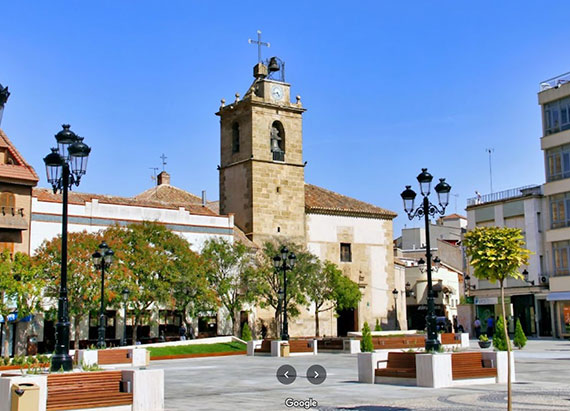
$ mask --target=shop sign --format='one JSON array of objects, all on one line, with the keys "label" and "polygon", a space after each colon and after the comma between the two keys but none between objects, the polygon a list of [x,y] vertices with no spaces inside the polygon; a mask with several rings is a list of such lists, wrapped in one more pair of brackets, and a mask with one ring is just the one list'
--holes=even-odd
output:
[{"label": "shop sign", "polygon": [[498,298],[496,297],[475,297],[474,300],[475,305],[493,305],[498,304]]}]

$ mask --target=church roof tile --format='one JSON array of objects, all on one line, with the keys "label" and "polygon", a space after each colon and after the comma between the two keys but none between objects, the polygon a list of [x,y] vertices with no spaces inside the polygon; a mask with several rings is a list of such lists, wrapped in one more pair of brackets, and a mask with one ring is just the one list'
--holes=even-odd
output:
[{"label": "church roof tile", "polygon": [[369,203],[354,199],[320,187],[305,183],[305,208],[307,213],[327,214],[351,216],[386,219],[394,219],[397,215],[395,212],[375,206]]}]

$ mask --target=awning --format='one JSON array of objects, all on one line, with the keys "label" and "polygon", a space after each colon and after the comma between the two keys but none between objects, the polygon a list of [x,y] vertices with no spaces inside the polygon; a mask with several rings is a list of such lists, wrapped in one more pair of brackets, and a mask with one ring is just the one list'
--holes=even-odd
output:
[{"label": "awning", "polygon": [[570,300],[570,292],[550,292],[547,297],[547,301],[559,301]]},{"label": "awning", "polygon": [[[8,317],[8,322],[13,322],[17,320],[18,318],[17,313],[13,312],[13,313],[8,314],[7,319]],[[32,319],[32,315],[29,315],[20,320],[22,322],[28,322]],[[0,315],[0,323],[4,323],[4,317]]]}]

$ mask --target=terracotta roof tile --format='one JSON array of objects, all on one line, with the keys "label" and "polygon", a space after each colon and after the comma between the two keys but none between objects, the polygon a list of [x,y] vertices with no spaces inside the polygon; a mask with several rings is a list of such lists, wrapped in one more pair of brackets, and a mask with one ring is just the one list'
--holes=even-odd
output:
[{"label": "terracotta roof tile", "polygon": [[162,184],[151,188],[135,196],[135,199],[169,203],[180,203],[201,204],[201,198],[184,190],[168,184]]},{"label": "terracotta roof tile", "polygon": [[0,148],[6,148],[16,164],[0,164],[0,179],[15,180],[27,185],[35,186],[39,180],[39,178],[34,169],[28,164],[15,147],[4,132],[0,128]]},{"label": "terracotta roof tile", "polygon": [[306,183],[305,186],[305,206],[306,212],[311,213],[328,214],[354,216],[387,219],[394,219],[397,215],[395,212],[375,206],[371,204],[349,197]]},{"label": "terracotta roof tile", "polygon": [[[201,206],[200,204],[178,203],[176,202],[170,203],[133,198],[105,195],[81,193],[69,191],[69,204],[83,204],[94,199],[98,200],[100,203],[122,205],[159,208],[168,209],[177,209],[182,207],[192,214],[216,216],[218,214],[206,207]],[[62,202],[61,194],[54,194],[52,190],[41,188],[34,188],[32,195],[41,201],[54,202]]]},{"label": "terracotta roof tile", "polygon": [[450,219],[459,219],[457,218],[464,219],[468,219],[464,216],[460,215],[456,213],[452,214],[442,217],[443,220]]}]

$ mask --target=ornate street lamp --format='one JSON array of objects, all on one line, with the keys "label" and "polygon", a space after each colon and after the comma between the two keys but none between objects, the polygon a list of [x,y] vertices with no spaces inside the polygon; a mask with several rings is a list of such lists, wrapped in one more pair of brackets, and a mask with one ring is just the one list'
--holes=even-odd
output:
[{"label": "ornate street lamp", "polygon": [[285,341],[289,341],[288,328],[287,305],[287,271],[292,270],[296,262],[296,257],[293,252],[289,253],[288,247],[284,246],[280,250],[280,255],[277,255],[273,258],[274,268],[283,272],[283,322],[282,329],[281,340]]},{"label": "ornate street lamp", "polygon": [[451,186],[442,178],[435,188],[438,196],[438,200],[440,208],[430,202],[428,198],[430,192],[433,176],[427,172],[427,168],[423,168],[421,173],[417,177],[420,186],[420,190],[423,197],[423,203],[416,209],[414,209],[414,201],[416,194],[411,188],[411,186],[406,186],[406,188],[401,194],[404,204],[404,208],[410,220],[416,217],[425,219],[427,276],[428,284],[428,312],[426,317],[427,327],[426,351],[433,351],[439,349],[440,344],[437,338],[436,320],[432,282],[432,259],[430,246],[429,223],[429,216],[434,216],[437,214],[443,215],[448,204]]},{"label": "ornate street lamp", "polygon": [[104,298],[104,291],[105,269],[109,267],[113,260],[114,253],[108,246],[104,240],[99,246],[99,250],[95,252],[92,256],[95,268],[101,270],[101,296],[99,320],[98,337],[97,348],[106,348],[105,337],[105,330],[106,322]]},{"label": "ornate street lamp", "polygon": [[71,129],[69,125],[62,125],[63,129],[55,136],[59,148],[52,148],[50,153],[43,159],[46,166],[47,179],[52,186],[54,193],[62,192],[62,238],[60,295],[58,302],[58,321],[56,325],[56,343],[55,352],[51,359],[51,371],[57,371],[61,369],[68,372],[73,368],[72,359],[69,353],[70,324],[69,320],[67,288],[67,235],[68,213],[68,191],[74,183],[78,187],[81,177],[86,173],[87,159],[91,150]]},{"label": "ornate street lamp", "polygon": [[394,297],[394,304],[395,322],[395,328],[396,330],[400,330],[399,319],[398,320],[397,309],[397,299],[399,292],[395,287],[392,292],[392,293]]},{"label": "ornate street lamp", "polygon": [[534,280],[530,280],[529,282],[529,273],[527,269],[524,269],[522,273],[524,278],[524,281],[529,284],[533,286],[535,285],[535,281]]},{"label": "ornate street lamp", "polygon": [[129,297],[130,292],[128,288],[124,288],[122,292],[122,297],[124,305],[124,324],[123,335],[121,341],[121,346],[126,346],[127,344],[127,304]]},{"label": "ornate street lamp", "polygon": [[10,95],[10,92],[8,91],[8,87],[3,87],[0,83],[0,125],[1,125],[4,107]]}]

